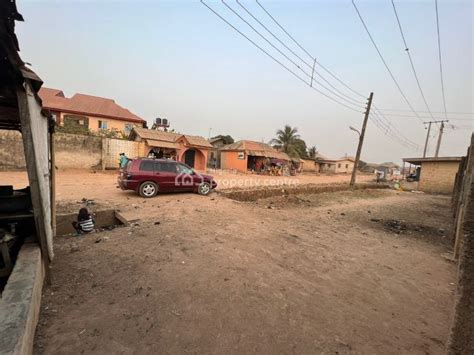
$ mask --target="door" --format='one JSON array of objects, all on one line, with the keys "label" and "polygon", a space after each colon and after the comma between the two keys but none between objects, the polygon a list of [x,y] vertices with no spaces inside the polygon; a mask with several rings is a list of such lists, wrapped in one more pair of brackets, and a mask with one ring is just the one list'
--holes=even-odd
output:
[{"label": "door", "polygon": [[172,191],[177,189],[176,181],[177,175],[176,162],[156,161],[154,164],[154,170],[155,180],[159,187],[159,191]]},{"label": "door", "polygon": [[194,168],[195,164],[195,159],[196,151],[193,149],[189,149],[185,152],[184,161],[187,166]]},{"label": "door", "polygon": [[176,181],[176,188],[182,191],[193,191],[196,185],[200,183],[199,175],[195,173],[193,169],[186,165],[179,162],[176,166],[178,175]]}]

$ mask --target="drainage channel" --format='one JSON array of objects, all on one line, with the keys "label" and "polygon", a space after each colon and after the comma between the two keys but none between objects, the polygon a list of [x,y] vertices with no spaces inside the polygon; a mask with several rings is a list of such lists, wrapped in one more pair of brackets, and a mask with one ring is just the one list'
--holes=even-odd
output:
[{"label": "drainage channel", "polygon": [[[286,186],[266,188],[248,189],[223,190],[219,191],[221,195],[234,200],[241,201],[255,201],[264,198],[287,195],[294,194],[292,195],[305,194],[315,194],[329,192],[347,191],[353,189],[346,183],[340,183],[336,184],[304,184],[296,186]],[[389,188],[389,184],[375,183],[362,183],[354,185],[354,189],[358,190],[369,189],[382,189]]]},{"label": "drainage channel", "polygon": [[[128,221],[117,211],[112,209],[108,209],[106,210],[98,210],[93,213],[93,217],[95,221],[95,228],[97,229],[110,230],[122,226],[127,225]],[[71,223],[77,219],[77,213],[69,213],[65,214],[56,214],[56,235],[61,236],[69,234],[76,232],[75,231]]]}]

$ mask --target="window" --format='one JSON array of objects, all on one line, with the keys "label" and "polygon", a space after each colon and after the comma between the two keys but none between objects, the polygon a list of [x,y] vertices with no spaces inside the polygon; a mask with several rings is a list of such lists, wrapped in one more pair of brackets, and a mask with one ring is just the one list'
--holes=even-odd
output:
[{"label": "window", "polygon": [[155,165],[155,169],[156,171],[172,173],[176,173],[177,171],[176,164],[172,163],[156,162]]},{"label": "window", "polygon": [[154,162],[152,161],[145,160],[140,163],[139,171],[154,171]]},{"label": "window", "polygon": [[177,164],[177,170],[179,174],[185,174],[192,175],[194,171],[192,169],[185,165],[181,164]]},{"label": "window", "polygon": [[105,121],[99,120],[98,123],[98,128],[101,129],[106,129],[108,128],[107,123],[107,121]]},{"label": "window", "polygon": [[338,163],[338,168],[341,168],[341,163]]},{"label": "window", "polygon": [[349,164],[345,164],[345,165],[346,170],[349,166]]},{"label": "window", "polygon": [[129,135],[132,129],[133,129],[133,125],[131,124],[125,124],[124,129],[125,134],[128,135]]}]

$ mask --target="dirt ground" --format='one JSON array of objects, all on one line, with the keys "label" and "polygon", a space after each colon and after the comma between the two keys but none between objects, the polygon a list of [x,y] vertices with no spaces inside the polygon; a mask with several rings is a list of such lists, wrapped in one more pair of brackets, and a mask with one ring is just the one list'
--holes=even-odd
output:
[{"label": "dirt ground", "polygon": [[[100,354],[182,353],[187,354],[214,353],[239,353],[442,354],[448,334],[455,287],[455,266],[440,255],[448,251],[451,217],[448,197],[387,190],[367,190],[267,198],[253,202],[237,202],[215,193],[207,197],[190,194],[168,194],[145,200],[130,192],[123,192],[110,185],[113,180],[106,174],[90,174],[79,179],[61,173],[58,178],[58,194],[61,209],[79,208],[82,197],[96,200],[92,210],[106,206],[118,207],[128,219],[139,219],[130,226],[79,237],[56,237],[52,285],[44,288],[40,319],[35,340],[35,354],[95,353]],[[3,184],[6,175],[0,174]]]},{"label": "dirt ground", "polygon": [[[86,198],[92,198],[100,200],[116,200],[121,195],[117,195],[116,181],[118,172],[114,171],[96,172],[67,170],[57,172],[57,191],[56,196],[58,201]],[[350,181],[350,175],[346,174],[330,175],[326,175],[304,174],[296,176],[284,177],[244,174],[234,174],[218,170],[216,171],[209,171],[208,174],[212,175],[218,183],[218,190],[237,188],[255,188],[269,186],[280,186],[304,184],[314,184],[341,183]],[[0,172],[0,185],[14,185],[15,189],[25,187],[28,183],[26,172]],[[373,180],[373,175],[360,175],[357,179],[358,183]]]},{"label": "dirt ground", "polygon": [[[115,174],[59,173],[57,183],[58,211],[73,211],[82,206],[81,198],[95,199],[89,209],[116,208],[130,220],[138,220],[129,226],[79,237],[56,237],[51,286],[45,287],[34,352],[38,354],[94,353],[99,354],[180,353],[189,354],[212,353],[245,353],[430,354],[443,354],[453,306],[455,266],[440,255],[449,251],[451,223],[448,197],[383,190],[368,190],[272,197],[252,202],[237,202],[215,193],[207,197],[190,194],[168,194],[145,200],[130,192],[121,191],[114,186]],[[21,173],[0,173],[1,184],[12,183],[19,187],[27,180]],[[313,183],[339,177],[311,177],[303,177]]]}]

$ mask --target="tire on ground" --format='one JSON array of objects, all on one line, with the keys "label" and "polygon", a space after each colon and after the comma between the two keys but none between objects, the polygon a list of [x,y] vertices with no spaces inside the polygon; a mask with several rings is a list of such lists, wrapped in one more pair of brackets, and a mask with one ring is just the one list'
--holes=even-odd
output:
[{"label": "tire on ground", "polygon": [[155,183],[151,181],[146,181],[141,184],[139,188],[139,192],[140,196],[147,198],[155,197],[158,192],[158,185]]},{"label": "tire on ground", "polygon": [[198,186],[197,192],[201,195],[208,195],[211,191],[211,185],[207,182],[203,182]]}]

